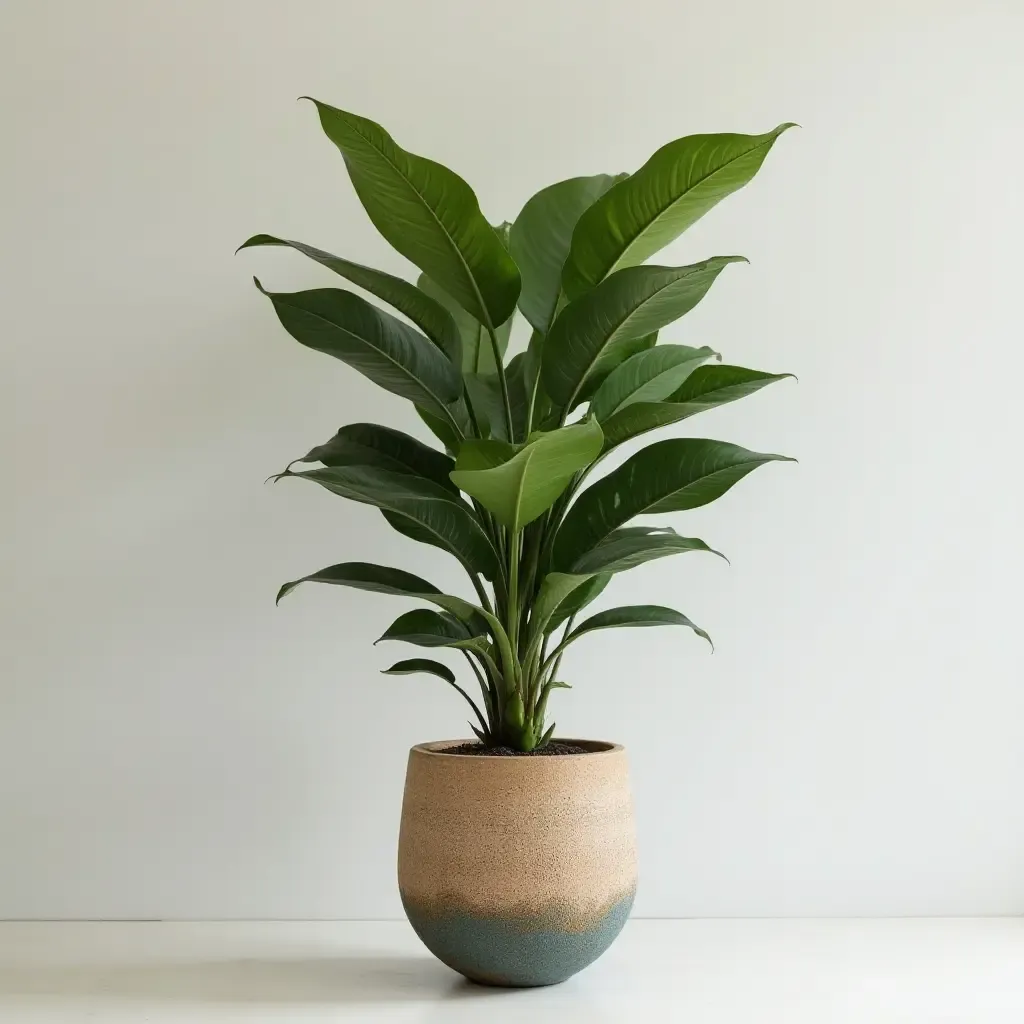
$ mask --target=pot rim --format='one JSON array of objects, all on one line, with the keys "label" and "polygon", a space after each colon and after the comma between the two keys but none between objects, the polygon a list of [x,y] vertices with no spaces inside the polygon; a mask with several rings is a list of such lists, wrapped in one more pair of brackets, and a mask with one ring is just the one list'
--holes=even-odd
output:
[{"label": "pot rim", "polygon": [[[519,758],[507,755],[479,754],[448,754],[446,748],[477,742],[470,739],[448,739],[450,740],[429,741],[416,744],[412,747],[412,751],[433,757],[508,762],[518,762]],[[592,748],[583,753],[559,754],[555,760],[587,758],[624,752],[624,745],[608,741],[583,739],[564,737],[553,737],[553,741],[567,743]]]}]

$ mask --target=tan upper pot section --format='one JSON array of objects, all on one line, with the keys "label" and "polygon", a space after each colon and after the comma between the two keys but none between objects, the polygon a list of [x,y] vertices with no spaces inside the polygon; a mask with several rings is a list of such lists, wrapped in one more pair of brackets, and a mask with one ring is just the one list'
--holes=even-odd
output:
[{"label": "tan upper pot section", "polygon": [[592,750],[587,754],[519,757],[447,754],[444,749],[461,741],[420,744],[410,751],[399,840],[398,871],[400,890],[411,922],[436,956],[473,978],[507,984],[544,984],[564,978],[595,958],[616,935],[631,906],[637,871],[633,813],[625,749],[615,744],[570,740]]}]

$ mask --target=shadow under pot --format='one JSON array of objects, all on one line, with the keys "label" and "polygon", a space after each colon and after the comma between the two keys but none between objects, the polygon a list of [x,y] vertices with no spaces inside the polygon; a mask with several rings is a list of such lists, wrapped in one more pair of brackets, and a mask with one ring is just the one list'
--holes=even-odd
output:
[{"label": "shadow under pot", "polygon": [[619,744],[565,739],[587,753],[540,756],[502,756],[446,753],[463,740],[419,744],[410,751],[402,812],[398,856],[399,887],[406,914],[419,937],[438,959],[475,982],[512,988],[558,984],[590,964],[608,948],[622,928],[632,906],[637,878],[635,835],[626,752]]}]

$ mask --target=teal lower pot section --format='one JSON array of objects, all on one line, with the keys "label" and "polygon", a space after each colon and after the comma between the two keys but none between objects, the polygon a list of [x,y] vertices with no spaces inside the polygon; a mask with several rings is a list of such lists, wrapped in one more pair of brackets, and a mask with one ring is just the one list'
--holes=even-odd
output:
[{"label": "teal lower pot section", "polygon": [[535,918],[481,916],[454,909],[422,908],[403,894],[403,904],[413,928],[430,951],[444,963],[473,981],[483,984],[511,987],[546,986],[562,982],[593,962],[609,947],[621,930],[633,905],[634,893],[630,894],[616,903],[588,929],[568,930],[552,926],[551,922]]}]

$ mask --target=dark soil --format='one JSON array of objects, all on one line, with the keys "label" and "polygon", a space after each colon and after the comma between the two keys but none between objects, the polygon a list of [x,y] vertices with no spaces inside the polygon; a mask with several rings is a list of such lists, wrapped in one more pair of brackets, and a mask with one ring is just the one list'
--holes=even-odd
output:
[{"label": "dark soil", "polygon": [[552,756],[574,754],[585,754],[593,751],[579,745],[560,741],[550,741],[545,747],[526,752],[520,751],[506,746],[486,747],[474,742],[462,744],[444,749],[442,753],[462,755],[509,756]]}]

